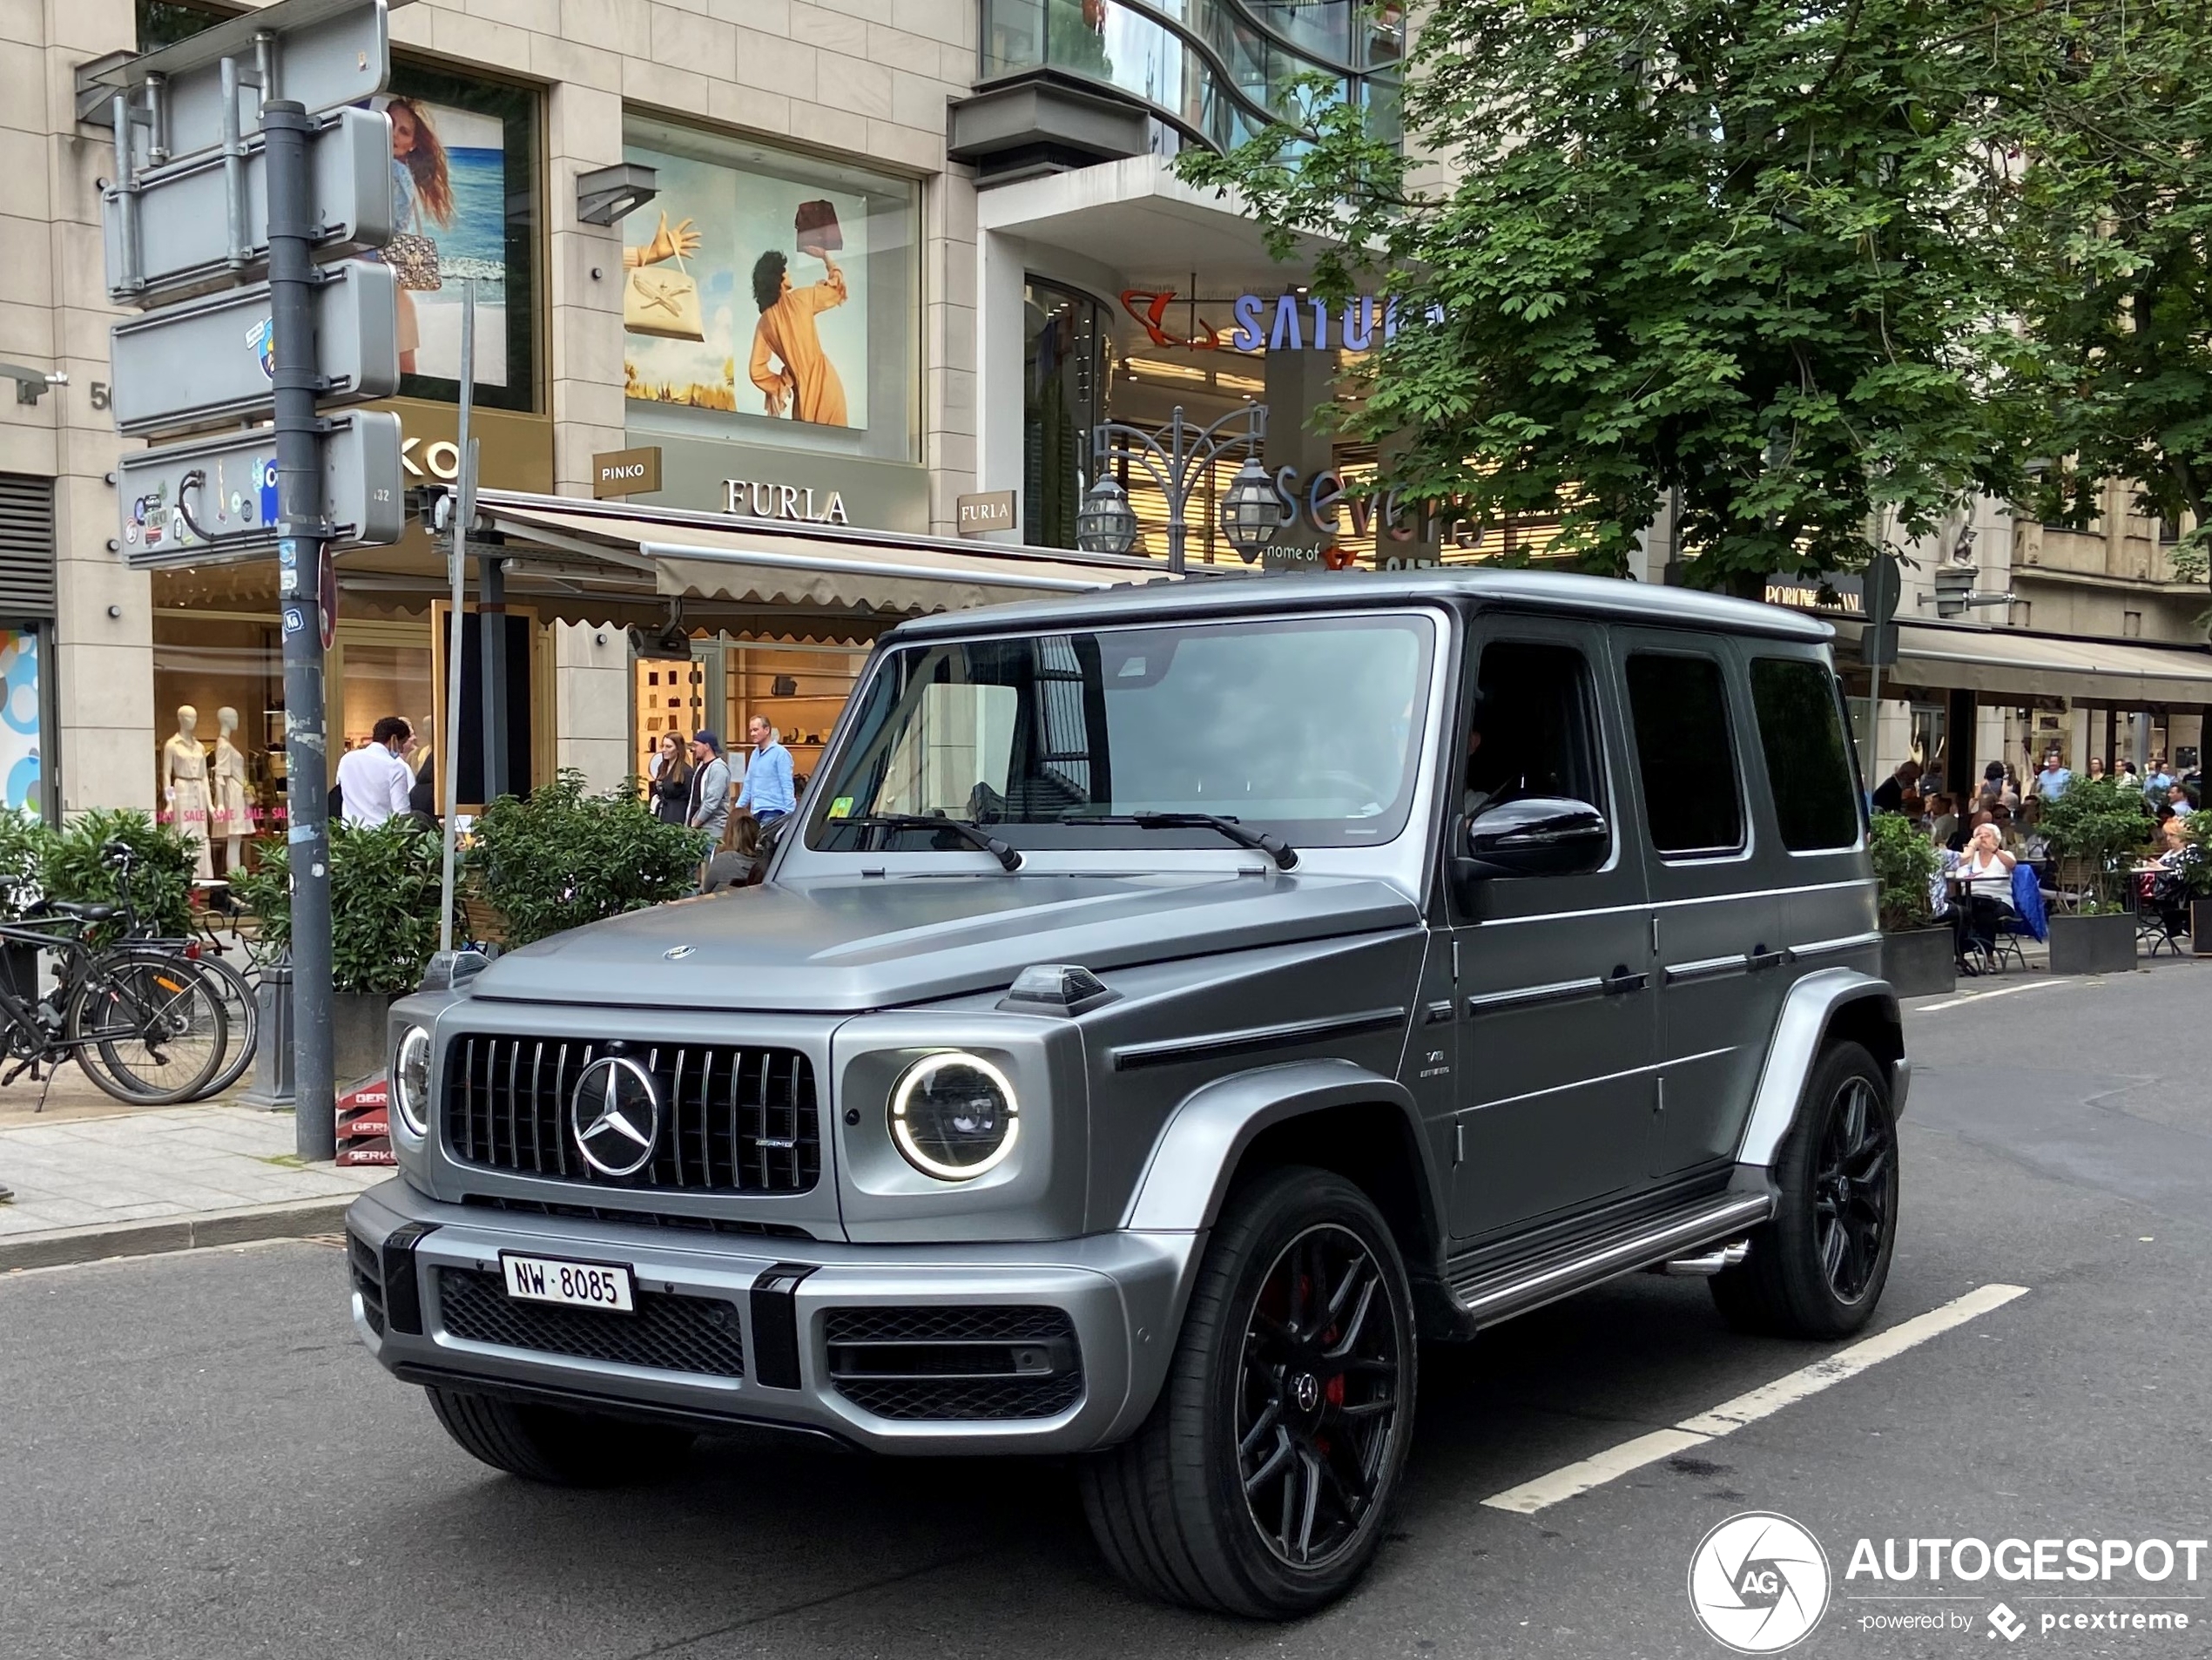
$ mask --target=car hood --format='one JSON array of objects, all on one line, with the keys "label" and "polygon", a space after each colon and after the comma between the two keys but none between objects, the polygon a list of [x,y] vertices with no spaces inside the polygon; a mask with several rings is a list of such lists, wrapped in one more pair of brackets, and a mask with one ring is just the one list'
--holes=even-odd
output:
[{"label": "car hood", "polygon": [[1418,924],[1419,909],[1400,890],[1366,878],[1222,874],[818,879],[765,886],[671,903],[572,930],[502,956],[470,983],[472,995],[523,1001],[787,1011],[849,1011],[912,1003],[1003,987],[1030,963],[1076,962],[1097,969]]}]

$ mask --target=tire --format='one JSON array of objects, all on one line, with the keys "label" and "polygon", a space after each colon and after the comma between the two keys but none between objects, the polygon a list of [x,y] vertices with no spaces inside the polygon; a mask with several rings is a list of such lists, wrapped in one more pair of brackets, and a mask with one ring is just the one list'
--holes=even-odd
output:
[{"label": "tire", "polygon": [[1752,1232],[1747,1259],[1709,1281],[1716,1306],[1732,1326],[1747,1333],[1829,1339],[1858,1332],[1872,1318],[1892,1263],[1898,1209],[1898,1140],[1887,1078],[1871,1054],[1858,1043],[1843,1043],[1824,1050],[1808,1079],[1795,1122],[1783,1143],[1775,1173],[1781,1198],[1774,1218]]},{"label": "tire", "polygon": [[101,962],[76,990],[67,1012],[66,1031],[81,1066],[99,1087],[116,1098],[136,1104],[172,1104],[200,1098],[224,1063],[228,1025],[219,997],[192,962],[141,953],[128,958]]},{"label": "tire", "polygon": [[522,1404],[480,1394],[430,1387],[426,1391],[434,1414],[456,1445],[488,1466],[532,1481],[564,1487],[600,1488],[643,1483],[671,1473],[697,1438],[689,1431],[550,1407]]},{"label": "tire", "polygon": [[201,1090],[202,1097],[222,1094],[242,1077],[253,1060],[258,1044],[259,1014],[257,992],[240,972],[220,959],[204,955],[186,960],[221,1002],[227,1023],[227,1043],[224,1063]]},{"label": "tire", "polygon": [[[1212,1233],[1159,1399],[1133,1439],[1085,1460],[1080,1477],[1087,1515],[1108,1562],[1130,1584],[1161,1601],[1253,1618],[1290,1619],[1316,1611],[1344,1595],[1366,1569],[1389,1526],[1413,1427],[1417,1360],[1410,1288],[1390,1227],[1366,1193],[1339,1176],[1309,1167],[1271,1170],[1232,1195]],[[1308,1315],[1332,1320],[1306,1335]]]}]

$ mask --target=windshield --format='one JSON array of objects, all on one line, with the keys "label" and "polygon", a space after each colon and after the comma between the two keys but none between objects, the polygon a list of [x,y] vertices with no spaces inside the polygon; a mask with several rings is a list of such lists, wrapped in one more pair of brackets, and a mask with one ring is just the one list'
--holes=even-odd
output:
[{"label": "windshield", "polygon": [[1017,848],[1225,846],[1203,827],[1146,828],[1098,820],[1130,814],[1199,813],[1229,817],[1306,847],[1372,845],[1397,836],[1409,817],[1435,626],[1424,614],[1362,614],[1126,629],[912,645],[881,659],[861,692],[846,741],[809,794],[807,847],[826,851],[962,849],[968,845],[927,829],[862,821],[901,814],[943,815],[986,825]]}]

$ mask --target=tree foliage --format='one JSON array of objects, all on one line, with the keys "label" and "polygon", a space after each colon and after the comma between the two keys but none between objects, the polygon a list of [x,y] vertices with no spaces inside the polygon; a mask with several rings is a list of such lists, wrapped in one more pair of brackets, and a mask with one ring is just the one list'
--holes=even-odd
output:
[{"label": "tree foliage", "polygon": [[2011,249],[2028,111],[2014,92],[2047,49],[2040,0],[1960,5],[1905,0],[1435,0],[1411,56],[1402,116],[1412,160],[1314,84],[1301,122],[1282,125],[1225,157],[1185,156],[1186,177],[1241,189],[1281,254],[1302,234],[1332,240],[1318,261],[1318,288],[1332,299],[1379,287],[1405,323],[1364,365],[1339,421],[1354,435],[1400,441],[1386,481],[1480,521],[1564,510],[1560,547],[1595,570],[1620,572],[1669,491],[1677,491],[1692,581],[1748,590],[1766,573],[1862,565],[1875,537],[1930,534],[1970,490],[2012,494],[2037,420],[2036,348],[2014,328],[2020,276]]},{"label": "tree foliage", "polygon": [[2088,528],[2108,477],[2134,482],[2137,509],[2177,525],[2186,513],[2198,524],[2176,561],[2181,571],[2202,580],[2212,525],[2212,4],[2206,0],[2134,0],[2062,10],[2048,21],[2052,44],[2020,89],[2027,149],[2036,163],[2023,173],[2024,206],[2017,242],[2020,260],[2040,279],[2024,326],[2048,353],[2051,468],[2036,503],[2046,519]]}]

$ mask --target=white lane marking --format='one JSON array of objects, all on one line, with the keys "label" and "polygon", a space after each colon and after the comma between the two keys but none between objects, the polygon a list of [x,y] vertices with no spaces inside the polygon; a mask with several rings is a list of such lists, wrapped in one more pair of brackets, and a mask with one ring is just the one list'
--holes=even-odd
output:
[{"label": "white lane marking", "polygon": [[1954,1008],[2018,993],[2046,989],[2062,982],[2057,979],[2019,984],[1983,992],[1966,994],[1942,1002],[1924,1005],[1906,1012],[1916,1013],[1932,1012]]},{"label": "white lane marking", "polygon": [[1813,1364],[1667,1428],[1651,1432],[1481,1501],[1483,1506],[1527,1515],[1606,1484],[1636,1469],[1727,1434],[1853,1376],[2027,1293],[2027,1287],[1993,1283],[1838,1351]]}]

